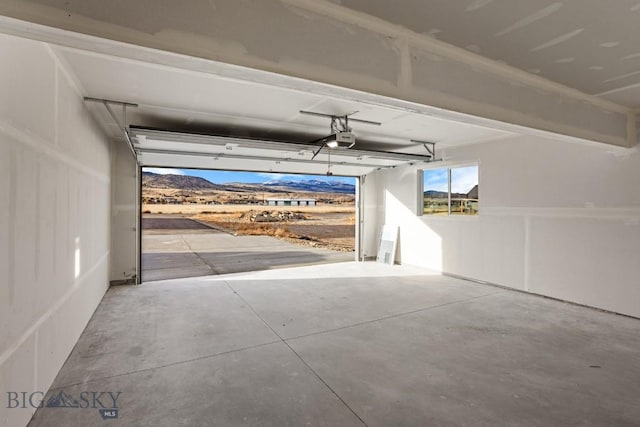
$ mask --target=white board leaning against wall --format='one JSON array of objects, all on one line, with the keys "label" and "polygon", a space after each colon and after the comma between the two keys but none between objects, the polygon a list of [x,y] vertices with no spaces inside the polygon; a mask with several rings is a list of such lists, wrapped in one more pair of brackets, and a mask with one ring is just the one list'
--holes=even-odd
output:
[{"label": "white board leaning against wall", "polygon": [[383,263],[390,265],[394,265],[397,246],[397,241],[399,228],[396,226],[385,225],[384,225],[382,230],[376,262]]}]

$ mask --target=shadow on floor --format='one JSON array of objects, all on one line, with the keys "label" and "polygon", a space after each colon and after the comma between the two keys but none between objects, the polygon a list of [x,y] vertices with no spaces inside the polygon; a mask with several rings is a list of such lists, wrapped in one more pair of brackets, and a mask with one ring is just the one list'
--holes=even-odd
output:
[{"label": "shadow on floor", "polygon": [[256,271],[278,268],[353,261],[355,256],[354,252],[341,252],[315,249],[281,251],[254,251],[250,250],[236,251],[202,252],[168,252],[142,253],[142,282],[210,275]]},{"label": "shadow on floor", "polygon": [[143,217],[141,222],[143,230],[208,230],[212,228],[193,220],[185,218],[151,218]]}]

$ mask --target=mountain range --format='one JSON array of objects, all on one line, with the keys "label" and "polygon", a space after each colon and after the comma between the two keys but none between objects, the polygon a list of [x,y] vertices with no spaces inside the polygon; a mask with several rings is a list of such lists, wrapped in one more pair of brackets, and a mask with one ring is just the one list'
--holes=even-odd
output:
[{"label": "mountain range", "polygon": [[188,191],[197,191],[210,190],[244,192],[251,191],[272,193],[281,192],[309,192],[349,194],[355,194],[355,185],[339,181],[326,182],[321,180],[312,180],[288,181],[280,180],[254,184],[244,183],[237,183],[215,184],[204,178],[184,175],[164,174],[158,174],[150,172],[143,172],[142,179],[143,188],[170,189],[178,189]]},{"label": "mountain range", "polygon": [[[476,185],[467,193],[452,193],[451,196],[453,198],[465,198],[478,199],[478,185]],[[436,199],[440,199],[440,198],[444,199],[448,198],[448,192],[433,190],[424,191],[424,196],[428,198]]]},{"label": "mountain range", "polygon": [[142,177],[142,186],[148,188],[171,188],[187,190],[222,190],[221,186],[214,184],[203,178],[185,175],[163,174],[158,174],[150,172],[143,172]]},{"label": "mountain range", "polygon": [[303,180],[301,181],[270,181],[260,184],[265,187],[270,188],[286,189],[290,190],[308,192],[327,192],[332,193],[355,194],[355,185],[339,181],[333,181],[329,182],[318,180]]}]

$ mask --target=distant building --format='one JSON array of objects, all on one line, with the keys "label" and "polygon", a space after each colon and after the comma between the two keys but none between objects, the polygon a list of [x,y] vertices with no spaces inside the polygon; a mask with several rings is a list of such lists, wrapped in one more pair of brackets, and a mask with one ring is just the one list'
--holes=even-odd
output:
[{"label": "distant building", "polygon": [[267,206],[316,206],[316,199],[288,199],[271,198],[267,199]]},{"label": "distant building", "polygon": [[478,199],[479,192],[478,191],[478,185],[475,185],[467,194],[467,198],[472,199]]}]

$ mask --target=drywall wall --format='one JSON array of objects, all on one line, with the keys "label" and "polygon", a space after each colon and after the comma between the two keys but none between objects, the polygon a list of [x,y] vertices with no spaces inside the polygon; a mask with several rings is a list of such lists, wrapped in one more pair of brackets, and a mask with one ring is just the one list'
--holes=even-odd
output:
[{"label": "drywall wall", "polygon": [[112,153],[112,179],[111,232],[111,252],[110,281],[115,284],[120,284],[126,282],[135,282],[136,277],[137,241],[136,229],[138,213],[136,200],[137,196],[137,186],[136,175],[137,165],[130,150],[125,141],[119,140],[113,142]]},{"label": "drywall wall", "polygon": [[[3,31],[74,47],[148,60],[153,51],[134,53],[127,45],[106,43],[102,39],[77,37],[73,32],[179,54],[164,60],[166,65],[208,70],[229,77],[252,79],[270,84],[296,86],[295,80],[253,73],[244,67],[300,78],[401,100],[406,107],[440,115],[445,114],[479,124],[524,132],[551,133],[627,147],[636,144],[635,121],[627,108],[558,84],[408,29],[341,6],[335,2],[316,0],[259,0],[235,2],[211,0],[193,0],[189,2],[162,2],[161,13],[148,13],[159,8],[157,0],[139,0],[135,2],[116,2],[107,8],[98,0],[75,2],[60,0],[4,0],[0,5],[0,14],[16,19],[0,19],[0,27]],[[317,85],[318,92],[330,93],[337,90]],[[25,26],[25,21],[41,24],[37,26]],[[64,29],[68,32],[52,31],[51,27]],[[216,62],[199,61],[194,58],[210,59]]]},{"label": "drywall wall", "polygon": [[380,199],[380,192],[375,190],[381,185],[381,176],[377,173],[372,173],[361,178],[360,190],[362,203],[361,222],[362,220],[361,254],[364,259],[375,257],[377,253],[377,249],[382,226],[380,222],[383,212],[383,204]]},{"label": "drywall wall", "polygon": [[73,79],[45,44],[0,34],[0,186],[0,336],[0,394],[3,399],[0,409],[0,426],[26,426],[35,408],[7,408],[7,392],[23,392],[46,391],[69,354],[107,288],[109,261],[110,146],[88,113]]},{"label": "drywall wall", "polygon": [[419,204],[417,166],[374,172],[383,184],[376,190],[384,212],[379,221],[401,226],[399,261],[405,263],[425,266],[441,271],[634,316],[640,316],[640,166],[640,152],[639,148],[621,149],[583,145],[523,136],[444,151],[444,163],[429,165],[436,167],[477,162],[479,166],[480,215],[476,217],[440,217],[418,216]]}]

